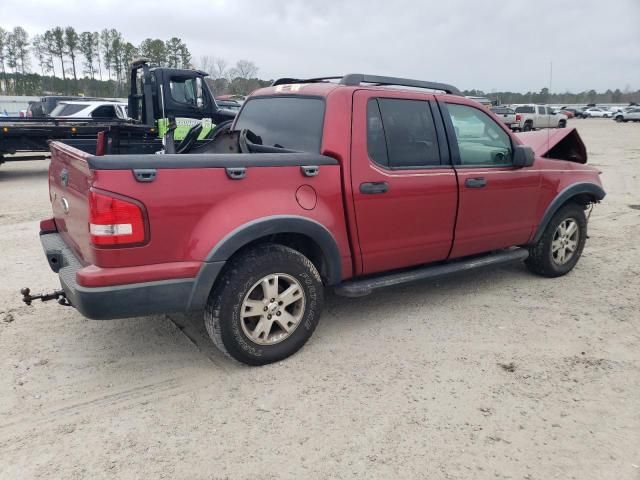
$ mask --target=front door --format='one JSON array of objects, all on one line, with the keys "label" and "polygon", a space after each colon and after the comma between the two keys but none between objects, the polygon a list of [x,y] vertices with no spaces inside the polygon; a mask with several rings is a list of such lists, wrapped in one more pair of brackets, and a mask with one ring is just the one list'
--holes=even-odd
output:
[{"label": "front door", "polygon": [[351,178],[361,259],[360,273],[366,274],[446,259],[451,248],[457,204],[457,184],[455,172],[450,163],[444,128],[433,96],[415,92],[414,98],[405,92],[360,90],[354,94],[352,136]]},{"label": "front door", "polygon": [[441,103],[445,123],[449,135],[453,162],[457,172],[460,191],[458,215],[451,258],[487,252],[511,246],[524,244],[529,238],[536,223],[535,218],[539,190],[540,174],[531,167],[515,168],[512,164],[513,143],[506,130],[482,109],[453,99]]}]

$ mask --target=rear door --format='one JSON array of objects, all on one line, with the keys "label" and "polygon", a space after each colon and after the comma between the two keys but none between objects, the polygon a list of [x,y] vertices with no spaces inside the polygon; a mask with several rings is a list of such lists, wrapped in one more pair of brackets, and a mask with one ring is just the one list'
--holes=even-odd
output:
[{"label": "rear door", "polygon": [[549,117],[546,110],[545,106],[536,106],[536,120],[534,124],[535,128],[544,128],[549,127]]},{"label": "rear door", "polygon": [[459,206],[451,258],[481,253],[525,243],[528,239],[536,222],[535,213],[539,193],[540,173],[531,167],[515,168],[512,163],[513,144],[510,136],[505,129],[483,110],[458,99],[451,98],[445,102],[440,102],[450,144],[452,160],[458,175],[459,189]]},{"label": "rear door", "polygon": [[455,172],[450,164],[444,129],[433,95],[361,90],[354,93],[352,133],[351,179],[363,273],[367,274],[446,259],[451,248],[457,204],[457,184]]}]

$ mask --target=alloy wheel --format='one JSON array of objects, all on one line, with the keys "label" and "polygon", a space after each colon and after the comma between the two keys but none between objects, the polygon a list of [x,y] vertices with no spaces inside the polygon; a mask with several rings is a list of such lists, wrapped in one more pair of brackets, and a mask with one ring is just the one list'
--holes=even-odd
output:
[{"label": "alloy wheel", "polygon": [[282,273],[277,273],[265,276],[253,285],[249,290],[242,303],[240,317],[243,332],[253,342],[260,345],[273,345],[282,341],[289,337],[301,323],[305,310],[305,294],[301,284],[292,276]]},{"label": "alloy wheel", "polygon": [[552,261],[558,265],[564,265],[572,259],[576,253],[578,247],[580,234],[578,224],[576,220],[572,218],[565,218],[558,226],[553,237],[551,249]]}]

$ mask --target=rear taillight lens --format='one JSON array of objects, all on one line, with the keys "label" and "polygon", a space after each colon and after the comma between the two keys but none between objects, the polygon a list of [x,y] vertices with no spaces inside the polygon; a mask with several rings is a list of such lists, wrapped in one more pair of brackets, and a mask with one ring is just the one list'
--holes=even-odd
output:
[{"label": "rear taillight lens", "polygon": [[516,114],[516,121],[519,121],[517,122],[521,121],[522,118],[520,114]]},{"label": "rear taillight lens", "polygon": [[98,246],[118,246],[143,243],[145,239],[145,229],[144,214],[141,207],[136,203],[102,193],[91,191],[89,195],[90,214],[89,219],[89,231],[92,244]]}]

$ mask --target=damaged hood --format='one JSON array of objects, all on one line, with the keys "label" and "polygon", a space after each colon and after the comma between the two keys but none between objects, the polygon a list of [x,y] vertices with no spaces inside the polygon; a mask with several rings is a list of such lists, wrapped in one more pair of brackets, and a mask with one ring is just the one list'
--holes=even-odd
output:
[{"label": "damaged hood", "polygon": [[587,155],[586,148],[580,136],[575,128],[555,128],[529,132],[516,133],[517,137],[526,145],[531,146],[537,156],[553,159],[565,160],[583,164],[587,163]]}]

